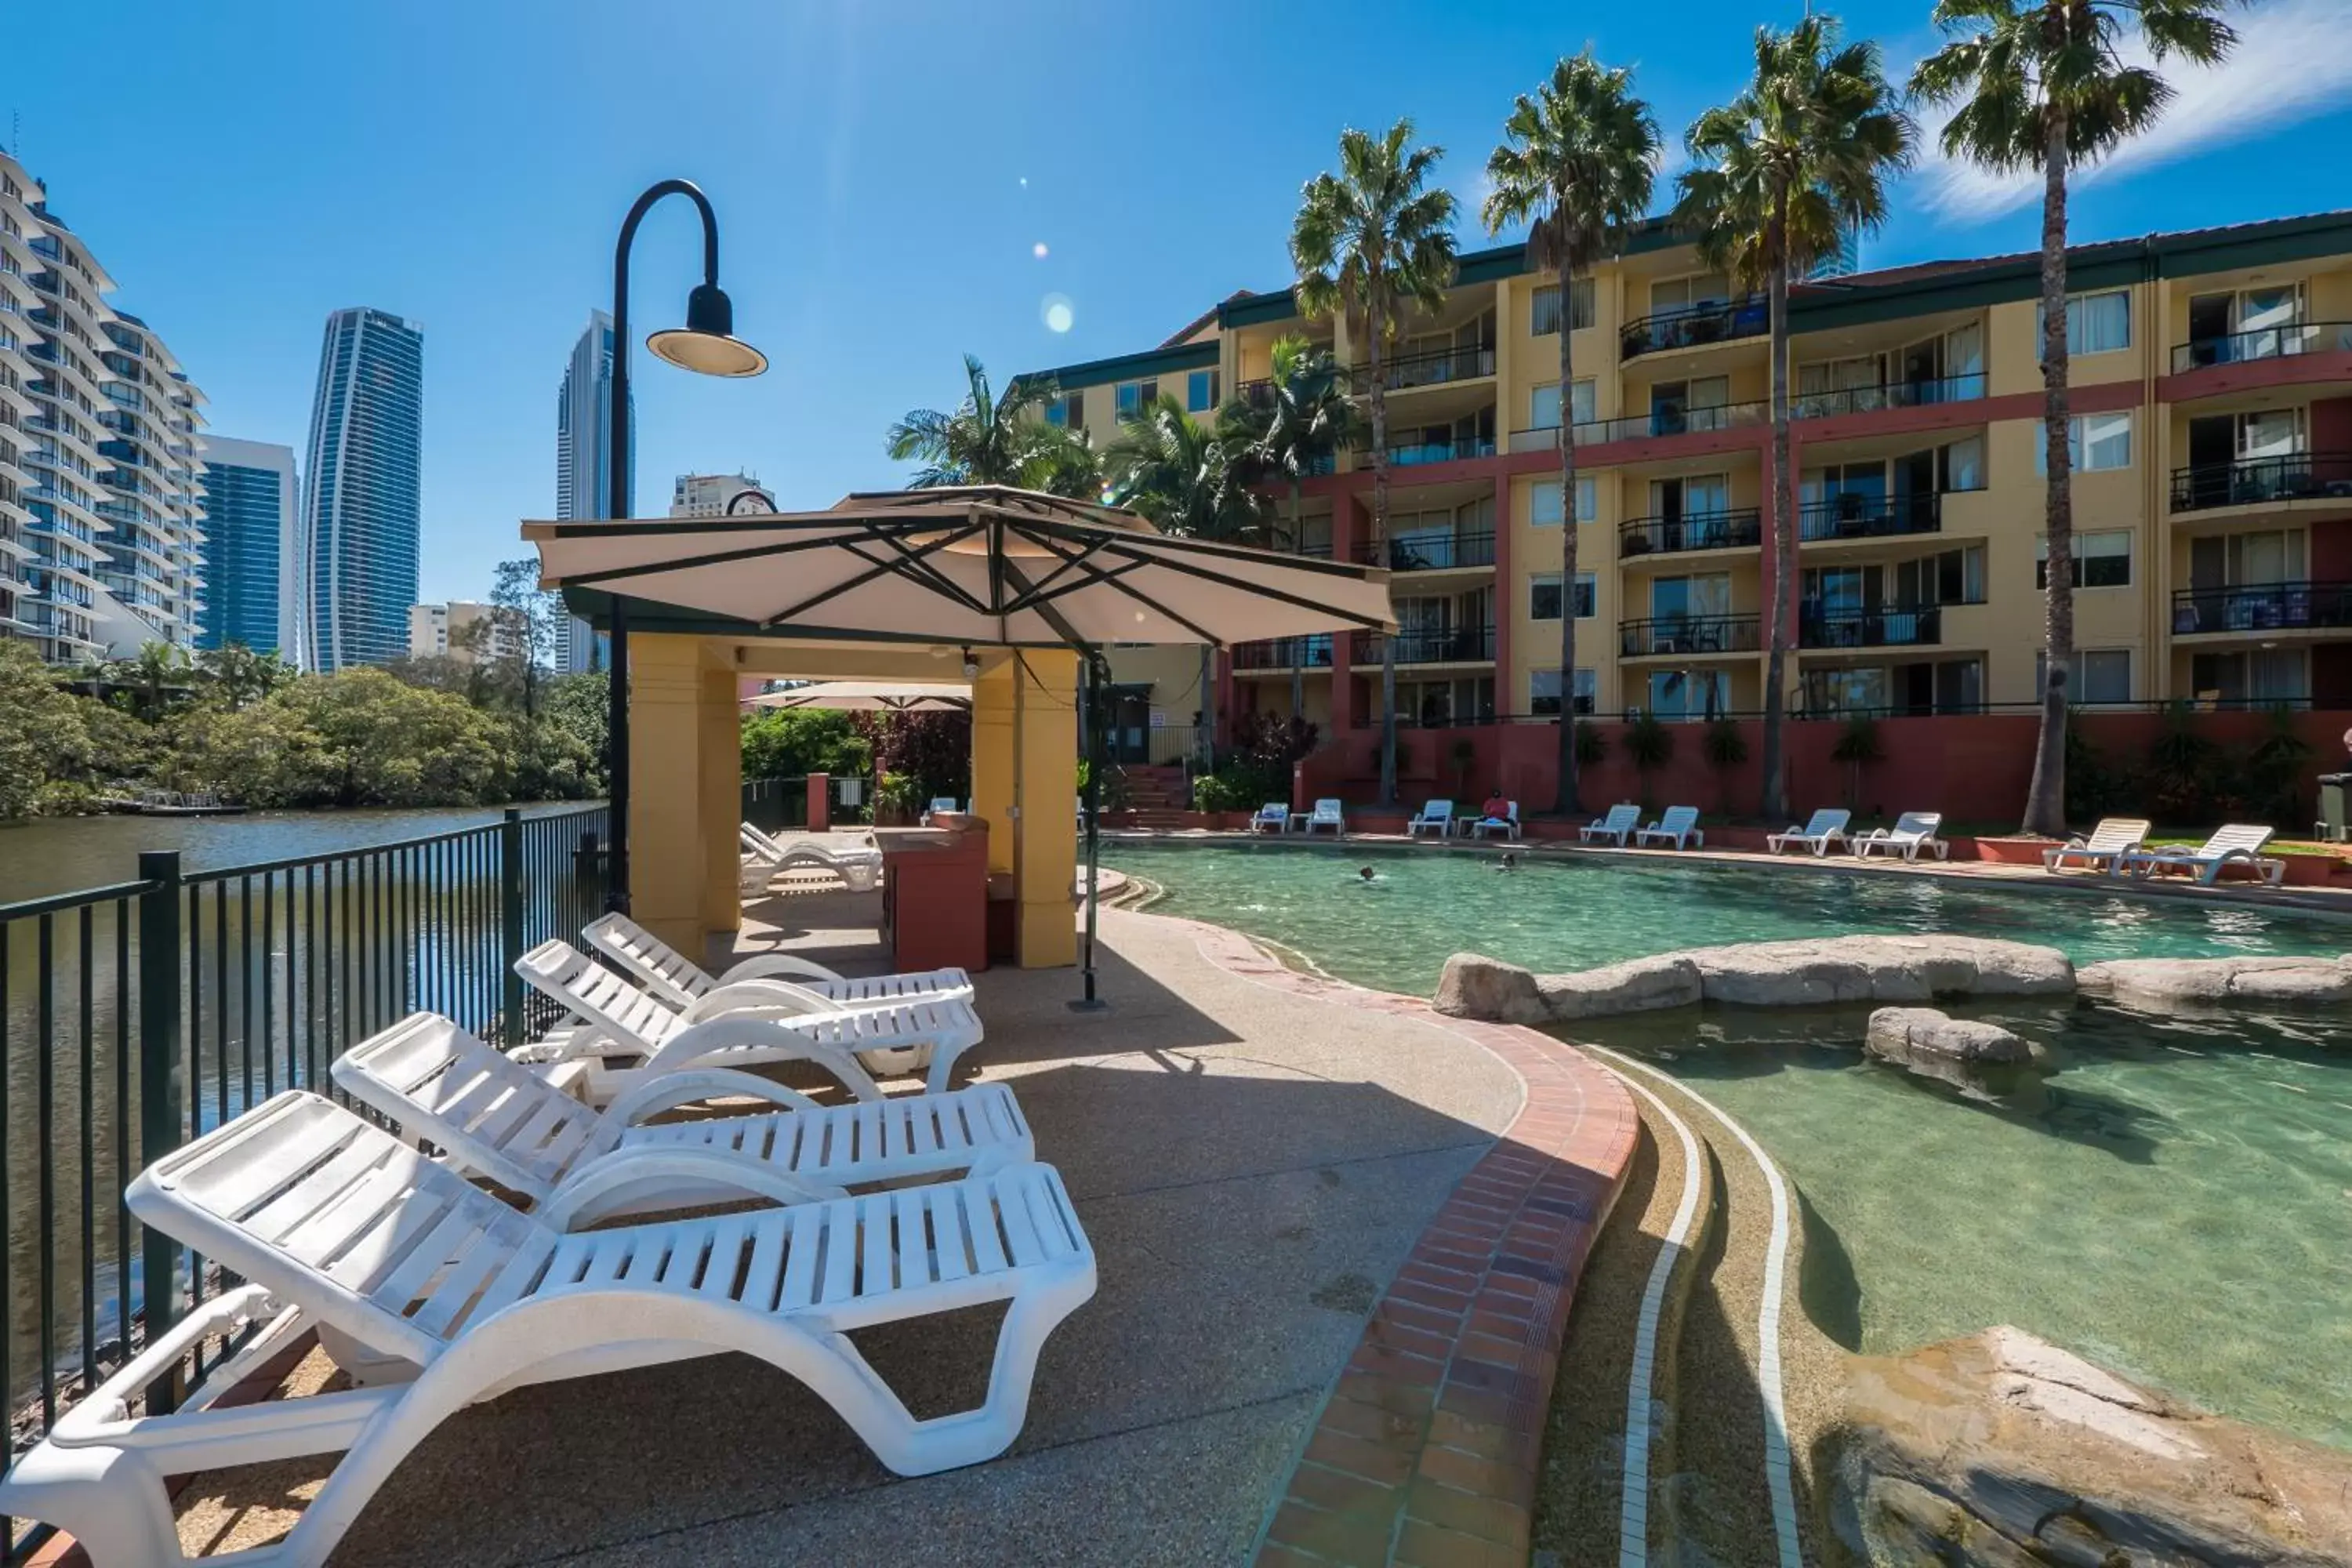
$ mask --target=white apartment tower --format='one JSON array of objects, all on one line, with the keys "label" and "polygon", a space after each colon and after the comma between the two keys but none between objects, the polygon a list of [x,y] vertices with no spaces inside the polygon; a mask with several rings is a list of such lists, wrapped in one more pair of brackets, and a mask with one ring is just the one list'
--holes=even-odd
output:
[{"label": "white apartment tower", "polygon": [[0,634],[28,637],[55,663],[132,655],[148,641],[194,645],[205,617],[202,395],[148,324],[103,302],[115,282],[48,200],[47,189],[10,155],[0,151]]},{"label": "white apartment tower", "polygon": [[715,517],[775,510],[772,497],[761,488],[755,477],[741,473],[728,475],[680,475],[676,479],[669,515],[673,517]]}]

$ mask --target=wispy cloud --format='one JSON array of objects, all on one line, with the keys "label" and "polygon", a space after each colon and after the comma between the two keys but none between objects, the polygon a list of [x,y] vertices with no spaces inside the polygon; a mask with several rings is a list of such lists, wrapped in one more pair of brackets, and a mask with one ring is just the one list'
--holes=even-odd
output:
[{"label": "wispy cloud", "polygon": [[[2160,67],[2176,91],[2158,124],[2101,163],[2074,176],[2078,184],[2141,171],[2231,142],[2249,139],[2352,103],[2352,47],[2347,47],[2347,29],[2352,29],[2352,0],[2266,0],[2231,16],[2241,40],[2226,61],[2212,69],[2185,66],[2174,58]],[[1940,148],[1941,115],[1923,126],[1925,155],[1912,180],[1927,208],[1962,225],[1985,220],[2039,199],[2039,174],[1999,174],[1946,156]],[[2147,55],[2136,37],[2126,47],[2130,57],[2145,64]]]}]

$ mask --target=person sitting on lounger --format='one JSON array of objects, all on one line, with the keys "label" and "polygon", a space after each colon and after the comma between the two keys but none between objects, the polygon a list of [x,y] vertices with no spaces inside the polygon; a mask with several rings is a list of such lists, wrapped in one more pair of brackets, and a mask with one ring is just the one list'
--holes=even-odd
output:
[{"label": "person sitting on lounger", "polygon": [[1485,801],[1480,809],[1482,824],[1492,827],[1507,828],[1510,825],[1510,802],[1497,790]]}]

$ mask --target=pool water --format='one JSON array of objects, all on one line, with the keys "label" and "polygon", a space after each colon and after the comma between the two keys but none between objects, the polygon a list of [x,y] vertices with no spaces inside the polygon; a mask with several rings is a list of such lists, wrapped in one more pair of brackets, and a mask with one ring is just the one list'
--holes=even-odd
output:
[{"label": "pool water", "polygon": [[[2005,1000],[1951,1009],[1998,1022],[2051,1048],[2056,1072],[2002,1093],[1962,1089],[1861,1059],[1865,1009],[1686,1010],[1576,1025],[1574,1035],[1654,1061],[1745,1123],[1780,1161],[1802,1196],[1808,1240],[1800,1291],[1810,1318],[1849,1349],[1883,1354],[2010,1321],[2209,1408],[2352,1448],[2352,1026],[2338,1014],[2163,1017],[2082,1003]],[[1169,889],[1157,910],[1209,920],[1291,946],[1332,973],[1369,985],[1427,995],[1447,955],[1468,949],[1552,972],[1684,946],[1862,931],[1945,931],[2049,942],[2076,958],[2344,952],[2352,928],[2335,921],[2187,902],[1957,887],[1923,879],[1622,862],[1537,863],[1500,875],[1483,858],[1278,847],[1118,846],[1108,861]]]}]

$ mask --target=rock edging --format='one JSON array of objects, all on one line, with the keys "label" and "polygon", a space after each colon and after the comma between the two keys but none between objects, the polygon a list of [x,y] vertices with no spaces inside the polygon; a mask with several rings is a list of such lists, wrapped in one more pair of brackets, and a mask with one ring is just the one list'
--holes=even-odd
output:
[{"label": "rock edging", "polygon": [[1758,1006],[1801,1006],[1842,1003],[1923,1003],[1951,996],[2065,994],[2075,989],[2076,976],[2072,962],[2056,948],[1955,935],[1860,935],[1727,945],[1675,951],[1572,973],[1543,975],[1480,954],[1460,953],[1448,960],[1436,995],[1435,1009],[1450,1016],[1538,1025],[1661,1009],[1707,1001]]},{"label": "rock edging", "polygon": [[2330,1003],[2352,1001],[2352,958],[2244,956],[2201,959],[2147,959],[2109,961],[2084,965],[2076,977],[2084,994],[2152,1008],[2183,1005],[2221,1006],[2231,1004]]}]

